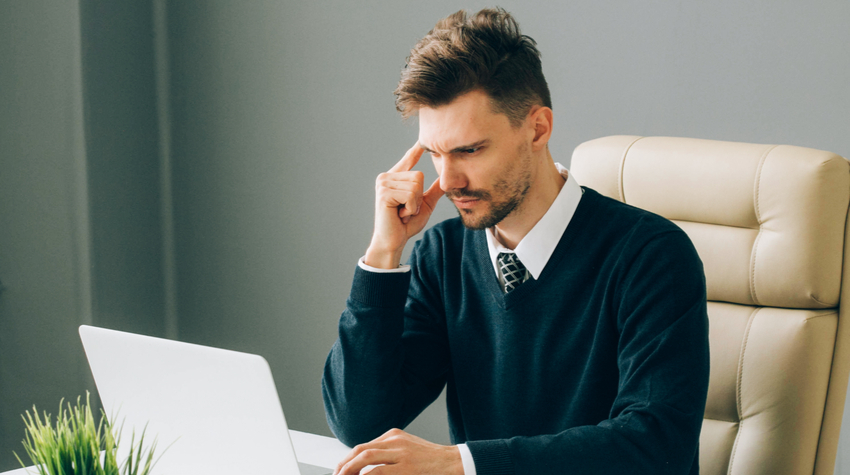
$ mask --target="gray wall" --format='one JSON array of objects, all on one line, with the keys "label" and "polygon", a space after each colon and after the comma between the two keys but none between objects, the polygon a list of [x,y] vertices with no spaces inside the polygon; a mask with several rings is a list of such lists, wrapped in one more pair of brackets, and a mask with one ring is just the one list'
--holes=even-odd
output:
[{"label": "gray wall", "polygon": [[98,325],[161,336],[165,333],[165,303],[160,182],[159,136],[154,65],[153,16],[150,2],[85,2],[80,2],[85,140],[90,229],[93,316]]},{"label": "gray wall", "polygon": [[164,267],[161,217],[158,121],[155,91],[151,4],[147,2],[1,1],[0,6],[0,279],[4,286],[0,298],[0,471],[17,466],[11,450],[22,454],[23,429],[21,414],[34,406],[55,414],[61,397],[72,401],[94,387],[76,330],[81,323],[164,336]]},{"label": "gray wall", "polygon": [[80,73],[78,11],[72,2],[49,5],[45,2],[20,3],[4,2],[0,7],[0,279],[5,287],[0,296],[0,470],[13,467],[11,450],[21,453],[22,426],[20,415],[34,404],[54,412],[61,397],[74,398],[87,389],[86,367],[81,348],[73,340],[76,327],[90,316],[90,282],[87,258],[87,223]]},{"label": "gray wall", "polygon": [[[262,354],[270,361],[291,428],[326,434],[319,383],[326,352],[332,344],[356,260],[365,252],[371,229],[374,176],[392,165],[417,138],[417,122],[402,123],[394,110],[392,93],[410,47],[441,17],[462,7],[455,2],[195,1],[81,2],[0,2],[0,279],[7,288],[0,296],[0,447],[13,447],[21,434],[15,418],[33,402],[51,409],[61,396],[76,396],[89,385],[74,327],[85,322]],[[582,141],[609,134],[667,135],[768,143],[786,143],[830,150],[849,157],[850,63],[850,1],[748,1],[558,2],[550,1],[501,2],[539,44],[557,115],[551,148],[557,160],[568,165],[571,150]],[[447,441],[445,413],[440,402],[413,423],[414,432],[436,441]],[[850,474],[850,445],[843,440],[837,473]],[[433,220],[453,216],[451,207],[443,202]],[[176,320],[169,320],[169,295],[175,296]],[[0,470],[12,467],[12,459],[0,452]],[[461,6],[474,10],[487,5],[475,1]],[[419,167],[435,177],[427,162]]]}]

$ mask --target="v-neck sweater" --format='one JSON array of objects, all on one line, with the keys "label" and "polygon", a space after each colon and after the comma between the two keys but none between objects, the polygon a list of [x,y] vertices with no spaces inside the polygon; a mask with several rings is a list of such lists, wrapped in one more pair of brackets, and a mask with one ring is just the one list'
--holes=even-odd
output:
[{"label": "v-neck sweater", "polygon": [[329,426],[341,441],[351,446],[371,440],[394,427],[404,428],[445,389],[452,443],[467,443],[479,474],[698,474],[698,442],[708,386],[708,327],[704,276],[701,261],[686,234],[667,219],[610,199],[586,187],[583,198],[539,279],[531,279],[509,293],[503,293],[492,270],[484,231],[467,230],[457,218],[434,225],[414,247],[410,273],[376,274],[357,268],[349,298],[339,324],[339,336],[327,359],[323,381],[323,393]]}]

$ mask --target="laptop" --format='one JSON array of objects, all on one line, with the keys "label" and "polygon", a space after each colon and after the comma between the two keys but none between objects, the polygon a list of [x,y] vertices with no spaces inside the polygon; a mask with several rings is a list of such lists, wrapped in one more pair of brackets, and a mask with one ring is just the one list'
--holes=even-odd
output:
[{"label": "laptop", "polygon": [[105,412],[117,428],[123,426],[121,437],[123,453],[119,453],[119,460],[125,459],[134,429],[137,438],[146,425],[145,446],[156,437],[157,443],[154,459],[159,458],[153,473],[165,475],[225,475],[252,474],[275,475],[327,475],[333,473],[331,469],[298,463],[268,362],[261,356],[83,325],[79,331]]}]

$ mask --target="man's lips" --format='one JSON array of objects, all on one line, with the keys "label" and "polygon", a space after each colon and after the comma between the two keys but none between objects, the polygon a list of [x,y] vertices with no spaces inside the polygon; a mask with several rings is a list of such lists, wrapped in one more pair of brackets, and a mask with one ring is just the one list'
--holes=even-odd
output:
[{"label": "man's lips", "polygon": [[471,208],[477,204],[480,200],[476,198],[455,198],[451,201],[459,208],[463,209],[467,209]]}]

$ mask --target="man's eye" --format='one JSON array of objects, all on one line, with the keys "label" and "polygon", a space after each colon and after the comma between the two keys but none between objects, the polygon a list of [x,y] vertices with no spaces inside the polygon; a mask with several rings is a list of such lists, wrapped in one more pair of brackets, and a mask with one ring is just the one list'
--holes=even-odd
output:
[{"label": "man's eye", "polygon": [[463,150],[463,153],[466,154],[471,154],[476,152],[481,149],[480,148],[480,147],[478,148],[471,148]]}]

